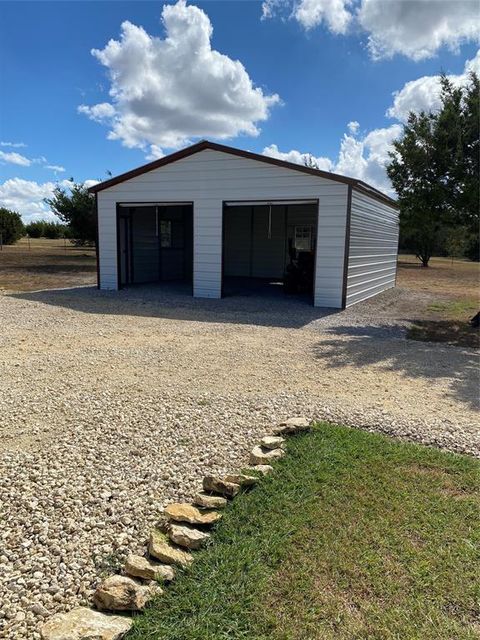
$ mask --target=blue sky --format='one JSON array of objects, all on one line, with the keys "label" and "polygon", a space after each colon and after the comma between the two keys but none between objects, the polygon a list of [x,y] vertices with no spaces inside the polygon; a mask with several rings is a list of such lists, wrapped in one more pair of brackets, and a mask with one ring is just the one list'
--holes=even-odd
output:
[{"label": "blue sky", "polygon": [[[250,150],[302,162],[305,153],[312,154],[322,168],[353,175],[388,191],[384,168],[389,143],[401,130],[401,123],[409,109],[434,108],[438,102],[437,75],[441,69],[462,83],[467,69],[479,64],[473,26],[478,27],[477,3],[426,0],[286,0],[181,2],[164,9],[163,2],[0,2],[0,54],[2,95],[0,105],[0,204],[20,210],[25,219],[43,217],[48,210],[41,200],[52,191],[54,183],[73,177],[78,181],[106,179],[108,170],[114,175],[205,137]],[[121,35],[121,25],[127,20],[129,25]]]}]

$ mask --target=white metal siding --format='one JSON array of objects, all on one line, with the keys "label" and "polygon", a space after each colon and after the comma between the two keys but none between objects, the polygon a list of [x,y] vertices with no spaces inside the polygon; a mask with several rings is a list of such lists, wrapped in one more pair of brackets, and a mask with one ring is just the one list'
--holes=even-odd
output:
[{"label": "white metal siding", "polygon": [[117,289],[116,202],[141,202],[192,201],[194,205],[194,295],[198,297],[220,298],[221,294],[222,262],[222,202],[230,200],[271,200],[319,199],[319,219],[316,264],[316,284],[314,302],[315,306],[342,307],[342,293],[347,195],[347,185],[342,183],[218,151],[207,149],[193,155],[117,184],[98,193],[100,265],[100,285],[102,289]]},{"label": "white metal siding", "polygon": [[350,230],[350,239],[347,282],[346,307],[366,299],[394,286],[396,277],[399,227],[398,216],[398,210],[391,206],[353,189],[352,194]]}]

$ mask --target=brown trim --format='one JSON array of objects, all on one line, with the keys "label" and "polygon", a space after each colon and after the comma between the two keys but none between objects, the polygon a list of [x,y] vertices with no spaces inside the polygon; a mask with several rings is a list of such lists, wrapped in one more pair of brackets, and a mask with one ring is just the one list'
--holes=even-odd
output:
[{"label": "brown trim", "polygon": [[119,223],[120,215],[118,202],[116,205],[116,234],[117,262],[116,266],[117,272],[117,290],[122,289],[121,280],[121,270],[120,265],[121,255],[120,244]]},{"label": "brown trim", "polygon": [[99,228],[98,205],[98,195],[99,194],[95,193],[95,213],[96,235],[95,241],[96,263],[97,289],[100,289],[100,270],[99,235]]},{"label": "brown trim", "polygon": [[226,232],[225,223],[225,214],[226,206],[224,201],[222,201],[222,222],[221,237],[222,241],[221,254],[221,284],[220,297],[223,298],[224,296],[224,281],[225,259],[225,236]]},{"label": "brown trim", "polygon": [[344,257],[343,277],[342,298],[342,309],[346,309],[347,288],[348,272],[348,268],[350,249],[351,221],[352,190],[352,186],[349,186],[348,191],[347,200],[346,221],[345,234]]},{"label": "brown trim", "polygon": [[324,171],[259,154],[204,140],[164,157],[139,167],[93,186],[89,189],[89,193],[96,193],[133,178],[190,156],[207,149],[225,153],[289,169],[353,186],[374,198],[379,199],[393,206],[398,207],[396,201],[388,197],[380,191],[361,181],[341,175]]},{"label": "brown trim", "polygon": [[317,269],[317,253],[319,244],[318,239],[319,241],[319,233],[320,211],[320,200],[317,200],[317,211],[316,228],[315,239],[314,262],[314,275],[312,297],[312,304],[315,308],[316,289]]}]

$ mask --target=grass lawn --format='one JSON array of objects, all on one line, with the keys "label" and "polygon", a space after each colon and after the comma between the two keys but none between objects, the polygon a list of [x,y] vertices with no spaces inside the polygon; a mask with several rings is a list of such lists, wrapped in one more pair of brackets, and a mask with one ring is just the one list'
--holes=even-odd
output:
[{"label": "grass lawn", "polygon": [[480,290],[479,286],[480,264],[463,260],[453,260],[446,258],[431,258],[429,268],[423,268],[414,256],[399,255],[397,285],[413,291],[428,293],[438,297],[438,300],[421,308],[415,308],[414,323],[408,333],[409,338],[417,340],[442,342],[464,347],[480,347],[480,331],[471,327],[469,321],[480,309]]},{"label": "grass lawn", "polygon": [[77,247],[67,240],[60,239],[56,240],[42,238],[32,239],[23,238],[13,245],[4,245],[0,252],[0,289],[11,291],[32,291],[42,289],[49,289],[94,284],[96,280],[96,263],[95,248],[89,247]]},{"label": "grass lawn", "polygon": [[480,331],[472,327],[468,319],[473,317],[480,308],[479,304],[474,299],[461,299],[435,303],[428,306],[426,310],[428,314],[434,314],[437,319],[417,319],[408,332],[408,338],[419,340],[451,343],[460,346],[480,348]]},{"label": "grass lawn", "polygon": [[417,640],[466,640],[480,637],[479,583],[480,543],[480,464],[476,460],[410,444],[402,444],[380,436],[338,426],[319,424],[311,433],[289,439],[287,456],[277,464],[275,474],[262,480],[252,492],[241,495],[229,506],[213,537],[215,543],[196,555],[196,560],[136,622],[127,640],[347,640]]}]

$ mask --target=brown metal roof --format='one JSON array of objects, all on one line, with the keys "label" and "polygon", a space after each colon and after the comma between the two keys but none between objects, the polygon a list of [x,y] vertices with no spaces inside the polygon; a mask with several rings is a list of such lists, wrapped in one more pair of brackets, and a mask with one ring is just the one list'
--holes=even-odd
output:
[{"label": "brown metal roof", "polygon": [[202,141],[154,161],[88,188],[90,193],[96,193],[140,175],[159,168],[207,149],[213,150],[266,163],[342,183],[349,185],[364,193],[398,208],[398,203],[393,199],[375,188],[360,180],[294,163],[216,143],[206,140]]}]

